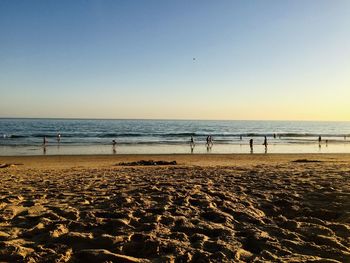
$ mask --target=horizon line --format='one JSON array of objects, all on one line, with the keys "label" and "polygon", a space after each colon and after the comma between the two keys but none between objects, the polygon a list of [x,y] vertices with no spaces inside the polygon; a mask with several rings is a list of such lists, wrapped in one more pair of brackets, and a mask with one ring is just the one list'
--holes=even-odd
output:
[{"label": "horizon line", "polygon": [[163,118],[99,118],[77,117],[1,117],[0,115],[0,119],[35,119],[68,120],[124,120],[141,121],[139,120],[146,121],[260,121],[283,122],[350,122],[350,120],[313,120],[283,119],[248,119],[192,119],[170,118],[169,119]]}]

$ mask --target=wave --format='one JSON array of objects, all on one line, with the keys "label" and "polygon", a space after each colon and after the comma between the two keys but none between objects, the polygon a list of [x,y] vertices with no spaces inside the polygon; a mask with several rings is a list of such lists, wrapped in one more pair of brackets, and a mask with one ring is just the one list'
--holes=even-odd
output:
[{"label": "wave", "polygon": [[13,139],[18,138],[25,138],[28,136],[24,135],[8,135],[10,136],[5,135],[2,137],[7,138],[7,137],[10,138],[15,138]]},{"label": "wave", "polygon": [[[324,137],[341,138],[346,137],[350,137],[350,134],[328,134],[306,133],[209,133],[195,132],[163,133],[98,133],[95,132],[91,133],[61,133],[61,139],[64,140],[64,138],[76,138],[80,139],[89,138],[114,138],[123,137],[127,138],[131,137],[158,138],[188,138],[192,136],[196,138],[200,137],[204,138],[208,136],[212,136],[214,140],[221,138],[231,138],[262,137],[266,136],[270,138],[276,137],[281,139],[286,138],[318,138],[318,136]],[[58,134],[46,133],[35,133],[33,134],[16,134],[8,135],[4,134],[0,139],[12,139],[35,138],[41,138],[45,137],[50,138],[56,138]]]},{"label": "wave", "polygon": [[149,136],[151,135],[140,133],[106,133],[104,134],[100,134],[94,135],[95,137],[100,138],[106,138],[123,137],[138,137]]}]

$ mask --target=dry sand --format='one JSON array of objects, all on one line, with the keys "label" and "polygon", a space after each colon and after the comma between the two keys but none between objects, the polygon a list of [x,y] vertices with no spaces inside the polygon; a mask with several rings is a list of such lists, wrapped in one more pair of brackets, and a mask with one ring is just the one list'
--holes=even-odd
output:
[{"label": "dry sand", "polygon": [[[0,170],[0,262],[350,262],[350,155],[173,155],[151,156],[132,155],[128,156],[55,156],[33,157],[0,157],[0,164],[17,164],[3,166]],[[178,164],[174,166],[117,166],[118,162],[128,162],[148,159],[169,161],[176,160]]]}]

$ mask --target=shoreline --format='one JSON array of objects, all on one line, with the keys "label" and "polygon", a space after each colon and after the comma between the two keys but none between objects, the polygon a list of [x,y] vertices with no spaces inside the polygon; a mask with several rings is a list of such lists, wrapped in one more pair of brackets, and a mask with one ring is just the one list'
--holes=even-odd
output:
[{"label": "shoreline", "polygon": [[299,159],[316,160],[324,162],[350,162],[350,154],[346,153],[331,153],[333,154],[323,153],[314,154],[310,153],[301,153],[295,154],[285,153],[272,153],[264,154],[262,153],[252,154],[246,153],[248,154],[137,154],[103,155],[46,155],[16,156],[0,156],[0,163],[21,164],[15,167],[40,167],[44,168],[52,166],[57,167],[69,167],[73,166],[92,167],[107,167],[122,162],[133,162],[143,160],[150,160],[177,161],[178,165],[190,166],[194,165],[207,166],[214,166],[216,165],[225,166],[236,165],[234,166],[254,164],[258,163],[262,164],[264,163],[269,164],[294,161]]},{"label": "shoreline", "polygon": [[[47,145],[46,147],[40,146],[0,146],[0,156],[31,156],[35,155],[39,156],[48,155],[118,155],[143,154],[190,154],[192,150],[189,144],[175,145],[170,145],[166,144],[162,145],[118,145],[115,147],[108,145],[86,145],[82,146],[64,145]],[[271,154],[339,154],[350,154],[350,141],[343,142],[345,143],[327,144],[324,143],[320,144],[315,143],[309,144],[269,144],[266,150],[262,143],[254,144],[253,150],[253,154],[262,154],[266,153]],[[193,150],[193,154],[250,154],[251,150],[248,141],[241,144],[214,144],[213,148],[208,148],[203,144],[197,144]]]}]

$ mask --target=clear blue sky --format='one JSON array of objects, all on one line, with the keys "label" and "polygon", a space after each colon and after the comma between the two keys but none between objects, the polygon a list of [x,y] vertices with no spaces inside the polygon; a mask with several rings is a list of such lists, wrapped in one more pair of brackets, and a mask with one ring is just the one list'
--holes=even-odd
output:
[{"label": "clear blue sky", "polygon": [[346,0],[236,1],[167,1],[70,1],[36,0],[30,1],[0,0],[0,117],[61,117],[104,118],[160,118],[201,119],[273,119],[350,120],[350,1]]}]

